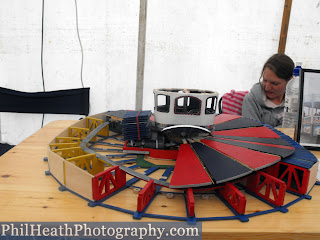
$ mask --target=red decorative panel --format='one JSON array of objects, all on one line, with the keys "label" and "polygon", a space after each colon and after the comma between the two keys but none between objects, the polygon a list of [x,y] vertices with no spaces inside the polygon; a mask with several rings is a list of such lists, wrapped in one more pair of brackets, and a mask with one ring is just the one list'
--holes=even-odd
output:
[{"label": "red decorative panel", "polygon": [[284,200],[286,189],[286,183],[264,172],[260,171],[255,174],[256,175],[250,176],[247,180],[247,186],[248,190],[249,190],[267,201],[277,206],[282,206],[284,202]]},{"label": "red decorative panel", "polygon": [[148,204],[155,193],[156,187],[155,183],[154,185],[154,180],[151,179],[140,192],[138,196],[137,211],[142,212]]},{"label": "red decorative panel", "polygon": [[212,181],[205,170],[200,161],[196,155],[191,148],[189,144],[181,144],[175,167],[173,173],[172,178],[170,183],[170,187],[186,187],[184,188],[195,186],[199,184],[204,184],[208,185],[208,183],[212,183]]},{"label": "red decorative panel", "polygon": [[285,182],[286,182],[287,188],[288,190],[301,194],[306,194],[308,186],[310,174],[309,170],[301,167],[290,164],[285,163],[283,162],[279,162],[276,166],[275,170],[276,172],[276,176],[281,180]]},{"label": "red decorative panel", "polygon": [[219,191],[221,195],[233,208],[236,212],[240,214],[244,214],[245,213],[246,203],[246,199],[244,194],[232,184],[228,182],[227,182],[224,187],[219,189]]},{"label": "red decorative panel", "polygon": [[100,173],[96,174],[92,180],[93,199],[97,201],[98,201],[111,194],[122,187],[125,186],[126,182],[126,173],[117,166],[114,166]]},{"label": "red decorative panel", "polygon": [[195,202],[192,188],[188,188],[187,193],[187,207],[189,214],[190,217],[194,217],[195,213]]}]

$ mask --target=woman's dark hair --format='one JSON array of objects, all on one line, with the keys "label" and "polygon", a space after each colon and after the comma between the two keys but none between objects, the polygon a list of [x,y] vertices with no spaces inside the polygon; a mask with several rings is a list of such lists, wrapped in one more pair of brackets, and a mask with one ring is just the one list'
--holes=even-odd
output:
[{"label": "woman's dark hair", "polygon": [[265,68],[267,67],[274,72],[277,76],[278,77],[287,81],[288,81],[292,78],[293,74],[294,67],[295,67],[294,63],[291,58],[284,54],[280,53],[276,54],[275,54],[268,59],[264,65],[262,70],[260,80],[263,75]]}]

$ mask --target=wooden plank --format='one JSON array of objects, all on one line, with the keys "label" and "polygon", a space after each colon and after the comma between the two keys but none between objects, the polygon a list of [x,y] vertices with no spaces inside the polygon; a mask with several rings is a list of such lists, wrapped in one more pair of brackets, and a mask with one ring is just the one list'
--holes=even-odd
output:
[{"label": "wooden plank", "polygon": [[314,185],[317,180],[317,175],[319,167],[319,160],[318,162],[314,164],[312,168],[308,171],[310,171],[309,181],[307,189],[307,193],[309,192]]},{"label": "wooden plank", "polygon": [[280,35],[278,50],[278,53],[285,53],[286,42],[290,18],[291,8],[292,4],[292,0],[285,0],[283,13],[281,30]]},{"label": "wooden plank", "polygon": [[65,161],[65,169],[66,187],[71,190],[75,192],[88,199],[93,201],[92,188],[92,179],[94,176],[85,171],[71,163]]},{"label": "wooden plank", "polygon": [[50,173],[62,184],[64,185],[64,168],[63,163],[64,165],[64,159],[55,153],[50,150],[49,149],[48,154],[49,161],[48,161]]}]

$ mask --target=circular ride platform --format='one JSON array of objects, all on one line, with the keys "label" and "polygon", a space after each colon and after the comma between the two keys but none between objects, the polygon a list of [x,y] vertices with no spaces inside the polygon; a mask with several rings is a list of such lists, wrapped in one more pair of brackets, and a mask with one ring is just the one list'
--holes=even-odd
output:
[{"label": "circular ride platform", "polygon": [[[70,147],[66,141],[64,147],[57,147],[57,137],[51,144],[49,158],[50,174],[54,176],[61,185],[61,190],[69,190],[88,200],[90,206],[100,206],[131,214],[136,218],[148,217],[188,221],[190,223],[197,221],[224,220],[237,219],[248,222],[249,217],[278,211],[287,212],[287,208],[294,202],[311,197],[307,194],[313,187],[315,180],[309,178],[311,172],[316,171],[319,162],[312,154],[288,137],[270,126],[239,116],[222,114],[215,117],[215,131],[202,137],[189,137],[176,150],[172,150],[166,159],[157,159],[150,157],[152,149],[142,149],[135,153],[123,153],[124,142],[121,133],[100,134],[110,125],[103,114],[91,118],[91,122],[98,122],[93,128],[90,124],[90,119],[85,119],[73,129],[64,132],[60,138],[65,140],[69,138],[79,138],[81,142],[80,146],[71,147],[71,153],[65,154]],[[264,202],[265,206],[253,211],[246,210],[246,206],[248,195],[250,200],[249,204],[257,201]],[[174,216],[166,215],[163,206],[174,206],[181,210]],[[227,216],[214,216],[214,208],[224,206],[231,208],[225,212]],[[126,206],[126,199],[135,197],[139,203],[135,206]],[[211,208],[201,209],[202,201],[210,201]],[[76,128],[88,133],[82,135],[79,131],[71,132]],[[173,127],[164,131],[172,131],[178,129]],[[74,144],[78,140],[74,139],[68,143]],[[149,207],[153,205],[159,207]]]}]

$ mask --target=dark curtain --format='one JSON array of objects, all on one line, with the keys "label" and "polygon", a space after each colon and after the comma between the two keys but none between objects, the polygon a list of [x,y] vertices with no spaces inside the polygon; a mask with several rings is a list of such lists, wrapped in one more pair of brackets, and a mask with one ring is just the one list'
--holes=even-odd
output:
[{"label": "dark curtain", "polygon": [[64,114],[70,114],[89,115],[89,88],[72,89],[55,91],[47,92],[33,92],[35,93],[21,92],[17,91],[0,87],[0,112],[32,113],[41,113]]}]

